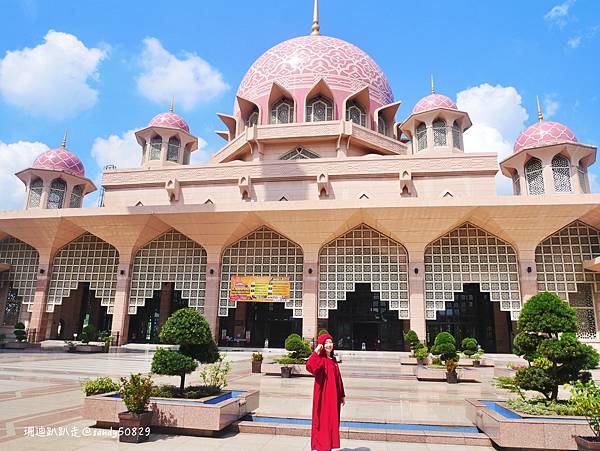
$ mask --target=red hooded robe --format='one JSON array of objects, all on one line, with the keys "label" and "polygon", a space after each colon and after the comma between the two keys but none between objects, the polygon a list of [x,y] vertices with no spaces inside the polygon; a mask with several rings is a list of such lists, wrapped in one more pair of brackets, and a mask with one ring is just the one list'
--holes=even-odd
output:
[{"label": "red hooded robe", "polygon": [[[313,352],[307,362],[306,367],[309,372],[315,376],[313,395],[311,450],[325,451],[340,447],[339,430],[341,402],[345,395],[343,384],[337,361],[326,357],[326,351],[322,348],[320,356]],[[318,343],[323,345],[327,339],[333,339],[329,334],[323,334],[318,337]]]}]

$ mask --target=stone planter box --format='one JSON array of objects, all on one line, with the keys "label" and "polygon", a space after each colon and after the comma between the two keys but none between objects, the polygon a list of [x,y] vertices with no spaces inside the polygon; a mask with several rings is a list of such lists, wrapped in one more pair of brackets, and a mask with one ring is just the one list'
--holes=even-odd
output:
[{"label": "stone planter box", "polygon": [[79,343],[76,347],[75,351],[77,352],[90,353],[97,353],[104,352],[104,346],[100,345],[80,344]]},{"label": "stone planter box", "polygon": [[510,449],[518,449],[577,450],[577,445],[574,436],[578,435],[587,436],[591,435],[591,431],[586,420],[581,417],[545,417],[529,416],[515,412],[507,408],[497,401],[492,402],[473,399],[467,399],[466,413],[468,418],[496,444],[500,447]]},{"label": "stone planter box", "polygon": [[[479,359],[480,361],[480,367],[495,367],[495,362],[493,359],[482,357],[484,358]],[[461,358],[458,363],[460,367],[474,366],[473,363],[473,359],[471,359]]]},{"label": "stone planter box", "polygon": [[5,349],[24,349],[28,348],[30,344],[27,342],[9,342],[5,344]]},{"label": "stone planter box", "polygon": [[[446,381],[446,368],[433,368],[425,366],[417,366],[415,369],[415,374],[418,380],[427,381]],[[459,382],[479,382],[479,371],[471,368],[463,368],[459,367],[457,370]]]},{"label": "stone planter box", "polygon": [[[259,391],[255,390],[243,391],[227,390],[219,395],[198,399],[151,398],[149,408],[153,413],[151,424],[154,431],[187,435],[212,435],[259,408]],[[125,405],[117,393],[109,393],[100,395],[86,397],[84,401],[84,418],[97,421],[95,426],[107,428],[111,427],[118,428],[119,422],[119,413],[127,411]]]},{"label": "stone planter box", "polygon": [[[404,357],[400,359],[401,366],[402,365],[411,365],[415,366],[418,365],[417,359],[413,357]],[[426,358],[426,363],[429,363],[430,361],[429,357],[427,360]]]},{"label": "stone planter box", "polygon": [[504,367],[505,368],[499,367],[494,367],[494,371],[493,376],[497,378],[498,377],[514,377],[516,374],[516,370]]},{"label": "stone planter box", "polygon": [[[302,376],[313,377],[313,375],[309,373],[306,369],[305,365],[295,364],[297,365],[287,365],[292,369],[291,376]],[[276,375],[281,376],[281,369],[282,365],[275,363],[271,363],[263,365],[264,372],[268,375]]]}]

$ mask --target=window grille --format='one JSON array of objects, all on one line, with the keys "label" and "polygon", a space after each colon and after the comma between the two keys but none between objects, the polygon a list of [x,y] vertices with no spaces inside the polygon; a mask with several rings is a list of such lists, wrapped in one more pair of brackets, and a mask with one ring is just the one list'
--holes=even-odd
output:
[{"label": "window grille", "polygon": [[531,158],[525,166],[525,173],[528,189],[529,195],[541,195],[545,193],[544,181],[543,176],[543,168],[541,160],[535,158]]}]

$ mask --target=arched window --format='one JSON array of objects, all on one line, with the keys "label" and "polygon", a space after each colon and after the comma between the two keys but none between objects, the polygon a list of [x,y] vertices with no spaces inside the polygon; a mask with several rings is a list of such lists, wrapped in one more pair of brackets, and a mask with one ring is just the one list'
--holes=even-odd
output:
[{"label": "arched window", "polygon": [[366,117],[365,110],[359,103],[352,101],[347,103],[346,110],[346,119],[362,126],[366,126]]},{"label": "arched window", "polygon": [[311,151],[301,147],[298,147],[290,151],[280,157],[280,160],[287,160],[308,159],[312,159],[319,158],[319,155]]},{"label": "arched window", "polygon": [[587,173],[584,167],[580,162],[577,167],[578,175],[581,191],[583,193],[588,193]]},{"label": "arched window", "polygon": [[419,151],[423,150],[427,148],[427,128],[425,123],[422,123],[417,127],[416,131],[417,145],[417,150]]},{"label": "arched window", "polygon": [[333,120],[333,103],[329,98],[318,96],[311,99],[307,102],[306,109],[306,122],[312,122],[329,121]]},{"label": "arched window", "polygon": [[382,114],[380,112],[378,115],[378,132],[383,135],[388,136],[388,128],[387,123]]},{"label": "arched window", "polygon": [[559,154],[554,156],[551,163],[552,167],[554,186],[555,192],[571,192],[572,190],[570,176],[570,164],[568,158]]},{"label": "arched window", "polygon": [[521,194],[521,190],[520,179],[518,172],[513,172],[512,177],[513,187],[513,191],[515,195],[519,195]]},{"label": "arched window", "polygon": [[173,162],[178,162],[179,160],[180,140],[176,137],[174,136],[169,139],[167,153],[167,160]]},{"label": "arched window", "polygon": [[438,119],[433,122],[434,145],[435,147],[443,146],[447,146],[446,126],[446,122],[442,119]]},{"label": "arched window", "polygon": [[64,201],[66,189],[66,182],[59,178],[55,179],[51,182],[48,198],[47,207],[49,209],[58,209],[63,208]]},{"label": "arched window", "polygon": [[71,195],[69,206],[69,208],[79,208],[81,207],[83,192],[83,187],[80,185],[78,185],[73,188]]},{"label": "arched window", "polygon": [[259,113],[258,108],[254,108],[250,114],[249,114],[247,119],[246,122],[246,127],[248,127],[248,128],[253,126],[258,125]]},{"label": "arched window", "polygon": [[30,182],[29,188],[28,207],[31,208],[35,208],[40,207],[43,188],[43,182],[41,178],[36,178]]},{"label": "arched window", "polygon": [[271,124],[280,124],[291,123],[294,121],[293,116],[293,102],[286,98],[281,98],[278,102],[274,103],[271,109]]},{"label": "arched window", "polygon": [[150,148],[150,160],[159,160],[161,159],[161,155],[162,139],[160,136],[156,135],[151,139]]},{"label": "arched window", "polygon": [[525,173],[528,189],[529,195],[540,195],[545,193],[544,185],[543,172],[543,168],[541,160],[535,158],[531,158],[525,166]]},{"label": "arched window", "polygon": [[456,120],[452,126],[453,146],[458,149],[462,149],[462,137],[461,130],[460,126]]}]

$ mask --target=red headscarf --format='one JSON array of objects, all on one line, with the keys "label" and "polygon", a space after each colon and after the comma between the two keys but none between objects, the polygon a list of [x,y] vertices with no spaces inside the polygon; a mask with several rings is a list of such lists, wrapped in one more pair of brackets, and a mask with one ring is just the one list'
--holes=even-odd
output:
[{"label": "red headscarf", "polygon": [[[325,343],[327,339],[331,339],[333,342],[333,337],[330,335],[325,333],[318,336],[317,343],[324,346]],[[321,348],[320,354],[321,356],[325,356],[326,354],[326,352],[324,348],[322,350]]]}]

